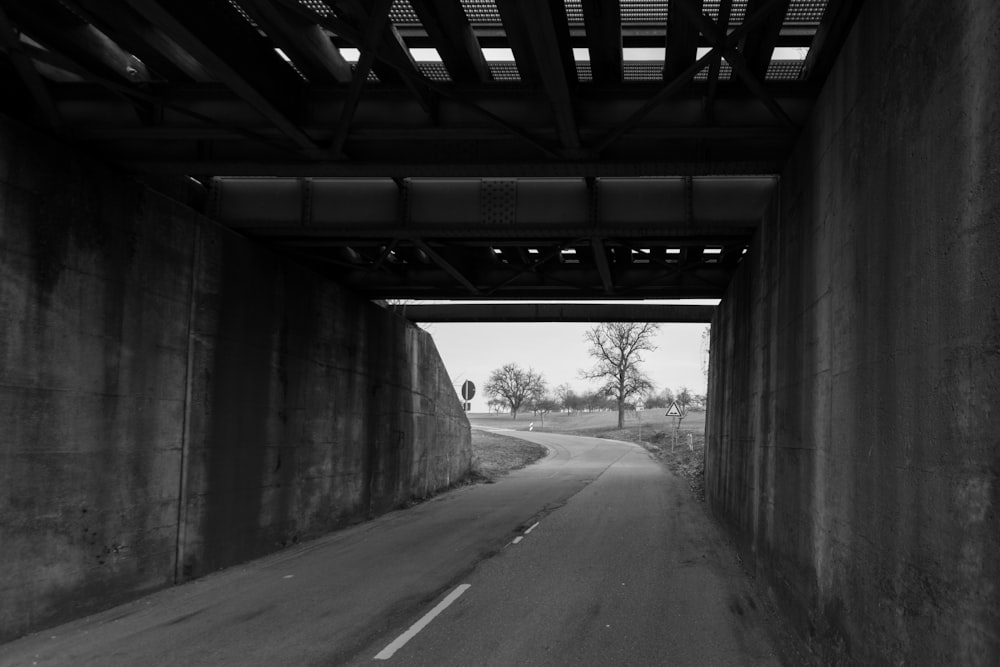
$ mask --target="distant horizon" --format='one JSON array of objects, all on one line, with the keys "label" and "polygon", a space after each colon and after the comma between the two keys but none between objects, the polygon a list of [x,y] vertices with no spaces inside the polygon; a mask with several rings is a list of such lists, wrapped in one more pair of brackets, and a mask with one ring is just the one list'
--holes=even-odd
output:
[{"label": "distant horizon", "polygon": [[[591,323],[435,323],[422,326],[432,335],[457,395],[466,379],[476,384],[476,393],[471,406],[472,412],[488,412],[486,395],[483,388],[491,372],[507,363],[516,363],[523,368],[531,368],[543,374],[551,394],[558,385],[569,384],[578,395],[598,388],[599,383],[582,379],[579,372],[593,366],[583,334],[597,324]],[[674,391],[685,385],[693,394],[706,394],[707,378],[703,370],[703,361],[707,363],[702,346],[702,332],[710,326],[703,323],[663,323],[653,341],[658,349],[644,354],[642,368],[653,381],[658,394],[666,387]]]}]

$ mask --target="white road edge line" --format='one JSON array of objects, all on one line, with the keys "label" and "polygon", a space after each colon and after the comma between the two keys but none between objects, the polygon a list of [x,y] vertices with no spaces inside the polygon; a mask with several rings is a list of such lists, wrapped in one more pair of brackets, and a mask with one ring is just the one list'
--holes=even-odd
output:
[{"label": "white road edge line", "polygon": [[525,530],[525,535],[530,534],[531,531],[539,525],[539,522],[535,522],[532,526]]},{"label": "white road edge line", "polygon": [[523,538],[523,536],[518,536],[513,539],[512,544],[518,544]]},{"label": "white road edge line", "polygon": [[423,629],[436,617],[459,598],[471,585],[462,583],[432,609],[374,657],[375,660],[387,660]]}]

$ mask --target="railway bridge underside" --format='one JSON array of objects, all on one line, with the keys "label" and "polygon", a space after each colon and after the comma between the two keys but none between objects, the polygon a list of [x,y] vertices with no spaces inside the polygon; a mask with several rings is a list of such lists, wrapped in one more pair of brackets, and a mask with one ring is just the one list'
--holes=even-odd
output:
[{"label": "railway bridge underside", "polygon": [[[32,0],[0,0],[0,426],[0,642],[314,537],[448,487],[470,469],[470,426],[430,335],[407,320],[617,320],[712,321],[705,470],[707,503],[823,663],[1000,664],[1000,153],[1000,5],[990,0],[884,2],[853,0],[374,0]],[[647,303],[655,299],[718,299],[717,306]]]}]

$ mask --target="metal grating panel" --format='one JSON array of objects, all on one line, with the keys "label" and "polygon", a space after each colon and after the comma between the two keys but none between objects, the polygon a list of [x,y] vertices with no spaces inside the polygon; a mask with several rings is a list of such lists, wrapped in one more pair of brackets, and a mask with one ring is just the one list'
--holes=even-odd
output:
[{"label": "metal grating panel", "polygon": [[234,0],[229,0],[229,5],[248,23],[260,32],[264,34],[262,30],[259,27],[241,6]]},{"label": "metal grating panel", "polygon": [[785,23],[808,24],[820,24],[828,4],[828,0],[792,0],[785,18]]},{"label": "metal grating panel", "polygon": [[502,25],[502,20],[494,0],[461,0],[461,4],[470,23],[474,25]]},{"label": "metal grating panel", "polygon": [[567,16],[568,22],[571,26],[581,26],[585,24],[585,20],[583,12],[581,0],[564,0],[564,4]]},{"label": "metal grating panel", "polygon": [[576,61],[576,67],[577,77],[580,82],[588,82],[592,81],[592,71],[590,61]]},{"label": "metal grating panel", "polygon": [[308,83],[310,81],[306,76],[293,61],[282,58],[282,61],[287,65],[292,68],[295,73],[304,81]]},{"label": "metal grating panel", "polygon": [[[719,73],[719,80],[722,81],[729,80],[732,76],[732,68],[728,61],[723,59],[720,64]],[[707,81],[710,68],[707,66],[697,73],[694,79],[698,81]]]},{"label": "metal grating panel", "polygon": [[[729,22],[730,25],[738,25],[742,23],[746,15],[748,0],[734,0],[731,7]],[[719,15],[720,0],[704,0],[703,5],[703,12],[708,14],[714,21],[718,21]]]},{"label": "metal grating panel", "polygon": [[520,75],[515,62],[487,62],[495,81],[521,81]]},{"label": "metal grating panel", "polygon": [[667,19],[667,0],[621,0],[620,7],[622,26],[655,24],[660,25],[665,24]]},{"label": "metal grating panel", "polygon": [[[366,82],[371,83],[380,83],[380,80],[375,72],[370,69],[366,78]],[[356,72],[356,64],[352,64],[351,69],[352,69],[352,73]]]},{"label": "metal grating panel", "polygon": [[323,17],[334,15],[332,11],[325,3],[320,0],[299,0],[299,3]]},{"label": "metal grating panel", "polygon": [[624,64],[624,72],[623,77],[625,81],[645,81],[662,80],[663,76],[664,61],[626,61]]},{"label": "metal grating panel", "polygon": [[393,24],[416,25],[420,25],[419,18],[408,0],[394,0],[390,10],[389,18]]},{"label": "metal grating panel", "polygon": [[432,81],[449,82],[452,80],[449,73],[443,63],[433,62],[422,62],[417,64],[419,69],[422,74]]},{"label": "metal grating panel", "polygon": [[798,60],[772,60],[769,65],[765,78],[767,80],[797,80],[801,71],[804,61]]}]

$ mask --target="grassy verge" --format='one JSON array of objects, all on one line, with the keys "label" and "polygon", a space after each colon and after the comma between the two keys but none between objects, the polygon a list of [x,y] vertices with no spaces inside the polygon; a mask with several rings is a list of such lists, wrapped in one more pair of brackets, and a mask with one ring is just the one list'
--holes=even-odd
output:
[{"label": "grassy verge", "polygon": [[[673,431],[671,427],[661,430],[655,427],[651,428],[644,425],[640,431],[639,425],[630,425],[623,429],[600,427],[576,430],[571,434],[627,441],[641,445],[667,466],[670,470],[686,479],[693,494],[700,501],[704,501],[704,438],[703,427],[694,429],[684,428],[683,421],[677,435],[677,445],[673,445]],[[692,441],[691,447],[687,446],[689,433]]]},{"label": "grassy verge", "polygon": [[472,433],[473,462],[472,467],[473,471],[472,475],[478,481],[491,482],[511,470],[522,468],[546,456],[547,450],[539,445],[515,438],[473,428]]}]

